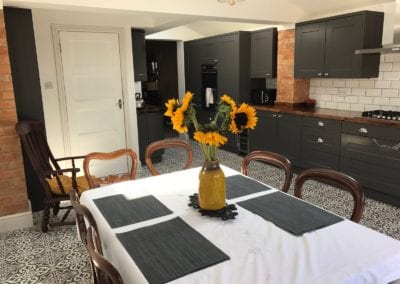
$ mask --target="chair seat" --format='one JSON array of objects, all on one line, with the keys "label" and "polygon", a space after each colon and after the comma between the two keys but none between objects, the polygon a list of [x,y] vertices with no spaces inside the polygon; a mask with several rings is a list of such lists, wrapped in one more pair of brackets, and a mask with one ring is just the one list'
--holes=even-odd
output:
[{"label": "chair seat", "polygon": [[[64,175],[60,175],[59,177],[60,181],[61,182],[65,192],[65,194],[69,194],[72,188],[72,178],[68,176]],[[76,177],[77,187],[78,193],[80,194],[84,191],[90,188],[87,180],[85,176],[78,176],[80,177]],[[46,179],[49,185],[52,192],[53,193],[57,195],[64,195],[58,185],[56,177],[54,177],[50,179]]]}]

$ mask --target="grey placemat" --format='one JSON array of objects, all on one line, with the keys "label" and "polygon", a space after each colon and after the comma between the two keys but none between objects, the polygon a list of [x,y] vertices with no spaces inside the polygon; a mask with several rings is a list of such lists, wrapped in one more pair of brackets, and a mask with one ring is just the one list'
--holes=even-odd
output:
[{"label": "grey placemat", "polygon": [[301,200],[287,195],[281,192],[277,192],[237,203],[240,206],[255,214],[259,215],[266,220],[272,222],[277,226],[297,236],[321,228],[334,224],[343,220],[344,219]]},{"label": "grey placemat", "polygon": [[106,197],[95,199],[93,201],[109,224],[113,228],[119,227],[132,224],[167,215],[173,212],[152,195],[142,197],[134,199],[128,200],[122,195],[114,195]]},{"label": "grey placemat", "polygon": [[149,283],[164,283],[213,265],[231,259],[227,255],[181,219],[177,218],[168,221],[145,227],[128,232],[116,235],[134,261]]},{"label": "grey placemat", "polygon": [[234,175],[226,178],[226,197],[227,199],[231,199],[243,196],[250,194],[268,190],[272,189],[271,188],[267,186],[252,179],[246,177],[242,175]]}]

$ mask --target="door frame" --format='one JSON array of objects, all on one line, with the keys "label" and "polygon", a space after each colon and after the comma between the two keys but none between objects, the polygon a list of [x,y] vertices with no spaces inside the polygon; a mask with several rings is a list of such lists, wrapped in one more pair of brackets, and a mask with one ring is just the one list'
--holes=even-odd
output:
[{"label": "door frame", "polygon": [[61,124],[61,129],[63,137],[63,146],[65,155],[72,155],[71,150],[70,131],[68,125],[68,113],[67,109],[64,76],[62,61],[60,36],[60,32],[75,32],[108,33],[118,34],[121,78],[122,91],[123,109],[122,107],[124,122],[124,136],[125,147],[128,148],[128,133],[127,129],[128,121],[128,107],[125,105],[128,100],[127,79],[126,68],[123,68],[123,62],[128,62],[126,59],[124,43],[124,28],[109,27],[87,26],[56,24],[52,24],[51,26],[55,59],[56,74]]}]

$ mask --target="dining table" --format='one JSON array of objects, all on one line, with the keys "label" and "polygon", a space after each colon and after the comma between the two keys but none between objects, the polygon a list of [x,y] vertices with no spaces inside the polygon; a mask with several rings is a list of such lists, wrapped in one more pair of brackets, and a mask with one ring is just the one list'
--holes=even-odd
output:
[{"label": "dining table", "polygon": [[391,283],[400,279],[400,241],[290,195],[230,168],[220,165],[226,177],[227,203],[237,215],[232,219],[204,215],[197,209],[189,206],[191,196],[198,191],[200,167],[129,181],[117,183],[85,191],[79,201],[90,210],[97,224],[103,250],[104,257],[116,267],[125,283],[277,283],[282,284],[307,283]]}]

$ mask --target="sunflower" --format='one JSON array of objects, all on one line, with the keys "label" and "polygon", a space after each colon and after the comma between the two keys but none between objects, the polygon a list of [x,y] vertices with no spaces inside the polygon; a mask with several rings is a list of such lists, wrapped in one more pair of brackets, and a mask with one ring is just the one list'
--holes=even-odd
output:
[{"label": "sunflower", "polygon": [[180,108],[184,113],[187,109],[188,109],[192,99],[193,95],[194,94],[189,91],[187,92],[186,92],[182,100],[182,104]]},{"label": "sunflower", "polygon": [[202,132],[204,131],[198,131],[194,133],[194,139],[200,143],[203,144],[209,145],[213,145],[219,147],[223,145],[227,142],[227,138],[216,131]]},{"label": "sunflower", "polygon": [[186,133],[188,130],[187,126],[184,124],[185,116],[183,111],[179,108],[174,112],[174,113],[171,118],[172,123],[173,125],[173,129],[180,133]]},{"label": "sunflower", "polygon": [[229,96],[225,94],[220,98],[220,99],[222,103],[224,103],[230,106],[232,110],[233,111],[237,109],[237,107],[235,101]]},{"label": "sunflower", "polygon": [[235,134],[236,134],[247,128],[254,129],[255,125],[256,127],[257,121],[256,112],[254,108],[245,103],[242,103],[239,108],[231,112],[231,118],[230,131]]},{"label": "sunflower", "polygon": [[167,110],[164,114],[165,116],[172,117],[178,105],[178,100],[174,99],[171,99],[166,102],[168,103],[165,103],[165,105],[167,109]]}]

